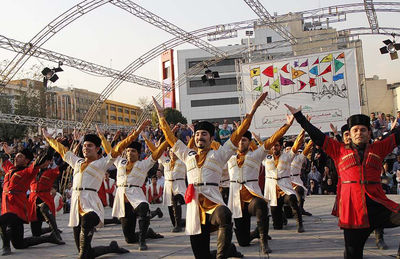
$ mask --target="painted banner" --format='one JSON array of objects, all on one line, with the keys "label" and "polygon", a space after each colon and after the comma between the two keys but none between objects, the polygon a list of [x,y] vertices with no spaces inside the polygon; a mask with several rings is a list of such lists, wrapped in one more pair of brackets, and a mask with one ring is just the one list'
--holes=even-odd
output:
[{"label": "painted banner", "polygon": [[[350,115],[361,112],[360,103],[356,53],[355,49],[347,49],[339,51],[335,51],[272,61],[265,63],[257,63],[243,64],[241,68],[242,73],[243,99],[245,112],[249,112],[254,101],[261,93],[268,92],[268,97],[259,108],[253,119],[250,130],[264,137],[272,135],[275,131],[285,123],[288,111],[284,104],[286,103],[294,107],[302,106],[303,113],[312,115],[312,123],[323,131],[331,131],[329,126],[331,122],[340,129]],[[295,122],[287,134],[291,135],[300,133],[301,127]]]}]

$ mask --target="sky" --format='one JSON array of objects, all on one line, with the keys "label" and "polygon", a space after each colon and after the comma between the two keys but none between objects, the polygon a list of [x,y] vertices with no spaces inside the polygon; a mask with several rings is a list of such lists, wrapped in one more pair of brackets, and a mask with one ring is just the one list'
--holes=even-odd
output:
[{"label": "sky", "polygon": [[[42,46],[43,48],[115,69],[123,70],[132,62],[148,51],[174,36],[109,3],[93,10],[71,23],[56,34]],[[250,9],[244,1],[234,0],[203,1],[173,0],[141,0],[133,2],[139,5],[183,29],[189,31],[209,26],[257,18],[256,14]],[[0,4],[2,12],[0,19],[0,35],[27,43],[32,38],[50,22],[73,6],[81,2],[74,0],[2,0]],[[380,79],[387,79],[388,83],[400,82],[400,75],[399,71],[400,59],[392,61],[388,55],[380,55],[379,48],[385,45],[381,42],[389,36],[360,36],[363,42],[363,52],[366,77],[378,75]],[[95,76],[64,65],[64,72],[59,74],[60,79],[53,85],[64,88],[70,87],[81,88],[100,93],[111,82],[111,78]],[[340,4],[359,3],[364,1],[345,0],[294,0],[276,1],[259,0],[270,13],[282,14],[319,8]],[[139,97],[157,95],[157,90],[125,82],[111,95],[110,99],[131,104],[138,104]],[[340,29],[369,26],[365,13],[347,15],[346,22],[331,24],[333,28]],[[136,71],[135,75],[143,76],[160,81],[160,56],[153,60]],[[400,28],[400,13],[377,13],[380,27]],[[41,67],[55,67],[55,63],[32,57],[23,68],[27,70],[34,65]],[[15,53],[0,48],[0,65],[13,58]],[[220,46],[240,43],[241,37],[209,43]],[[174,50],[193,48],[192,44],[184,44]],[[245,34],[241,32],[240,36]]]}]

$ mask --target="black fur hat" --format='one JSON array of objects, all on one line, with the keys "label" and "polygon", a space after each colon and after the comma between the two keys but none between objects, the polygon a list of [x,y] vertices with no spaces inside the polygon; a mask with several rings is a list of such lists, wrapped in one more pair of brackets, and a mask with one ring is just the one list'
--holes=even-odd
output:
[{"label": "black fur hat", "polygon": [[246,131],[243,136],[244,137],[248,138],[250,142],[252,139],[252,135],[250,131]]},{"label": "black fur hat", "polygon": [[93,134],[86,134],[84,137],[83,142],[88,141],[93,143],[98,147],[100,147],[101,143],[101,140],[97,135]]},{"label": "black fur hat", "polygon": [[26,148],[19,152],[19,153],[23,154],[25,157],[26,158],[30,160],[33,160],[34,156],[31,150]]},{"label": "black fur hat", "polygon": [[134,141],[126,148],[131,148],[136,149],[139,154],[141,153],[141,149],[142,147],[141,143],[137,142],[138,141]]},{"label": "black fur hat", "polygon": [[194,130],[195,132],[199,130],[204,130],[208,131],[211,137],[215,135],[214,134],[215,128],[213,124],[207,121],[201,121],[195,124]]},{"label": "black fur hat", "polygon": [[363,114],[356,114],[351,116],[347,119],[347,123],[349,130],[354,126],[358,125],[362,125],[368,127],[366,128],[370,128],[370,118],[367,116]]},{"label": "black fur hat", "polygon": [[349,131],[349,129],[348,124],[344,124],[341,128],[341,131],[342,135],[345,133],[343,132]]}]

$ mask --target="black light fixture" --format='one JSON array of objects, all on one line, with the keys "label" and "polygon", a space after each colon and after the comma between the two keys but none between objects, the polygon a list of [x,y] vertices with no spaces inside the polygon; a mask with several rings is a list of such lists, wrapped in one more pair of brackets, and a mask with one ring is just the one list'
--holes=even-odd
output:
[{"label": "black light fixture", "polygon": [[215,84],[215,78],[220,78],[219,73],[216,71],[212,71],[206,67],[204,68],[207,68],[204,75],[201,78],[203,83],[204,83],[208,82],[210,86],[214,86]]},{"label": "black light fixture", "polygon": [[55,82],[59,79],[59,78],[56,73],[58,72],[62,72],[63,70],[61,67],[61,65],[63,65],[62,61],[59,61],[58,63],[58,67],[56,68],[51,69],[47,67],[45,67],[42,71],[42,75],[44,76],[43,81],[44,87],[47,88],[47,83],[49,80],[54,83]]},{"label": "black light fixture", "polygon": [[383,41],[383,43],[387,46],[385,46],[381,48],[380,49],[381,54],[384,54],[389,53],[391,58],[391,60],[398,59],[398,55],[397,50],[400,50],[400,43],[396,43],[395,40],[395,36],[396,35],[392,34],[393,38],[393,41],[392,41],[389,39]]}]

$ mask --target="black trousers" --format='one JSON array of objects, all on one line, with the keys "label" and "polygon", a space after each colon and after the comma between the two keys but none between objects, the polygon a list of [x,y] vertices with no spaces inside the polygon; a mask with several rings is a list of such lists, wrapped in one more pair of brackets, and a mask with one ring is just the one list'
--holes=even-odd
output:
[{"label": "black trousers", "polygon": [[185,204],[185,202],[184,197],[180,194],[176,194],[178,195],[172,195],[172,206],[168,206],[168,209],[171,222],[174,227],[178,226],[182,227],[182,225],[183,225],[181,220],[182,218],[182,210],[181,206]]},{"label": "black trousers", "polygon": [[[265,200],[257,197],[254,197],[250,203],[245,202],[242,211],[242,218],[234,218],[235,228],[235,232],[237,240],[240,246],[248,246],[250,243],[251,216],[256,216],[258,225],[264,223],[264,225],[268,226],[268,205]],[[268,233],[268,227],[267,228],[267,235]]]},{"label": "black trousers", "polygon": [[[95,226],[96,226],[100,223],[100,219],[96,213],[92,211],[87,213],[82,216],[81,214],[79,217],[79,225],[75,227],[73,227],[74,237],[74,239],[79,253],[80,247],[80,234],[82,230],[87,233],[93,233]],[[89,254],[93,255],[94,251],[91,251]],[[93,248],[89,249],[93,250]]]},{"label": "black trousers", "polygon": [[136,221],[137,217],[142,218],[150,217],[149,216],[150,210],[148,204],[144,202],[140,203],[134,210],[130,202],[126,202],[125,205],[125,217],[120,218],[122,228],[125,239],[127,243],[130,243],[137,242],[137,236],[135,235]]},{"label": "black trousers", "polygon": [[[201,234],[195,235],[190,235],[190,238],[192,250],[196,259],[207,259],[211,258],[210,249],[210,234],[212,231],[212,229],[218,228],[217,255],[219,251],[221,254],[221,249],[226,249],[226,247],[222,247],[223,244],[227,245],[229,243],[230,247],[232,236],[232,223],[231,225],[232,218],[232,214],[228,207],[221,205],[216,208],[212,214],[206,214],[206,224],[201,226]],[[230,231],[230,237],[229,239],[229,232],[227,236],[223,235],[225,230]]]},{"label": "black trousers", "polygon": [[42,203],[42,206],[47,206],[48,209],[47,203],[46,205],[40,198],[37,198],[36,205],[36,211],[37,221],[30,222],[31,231],[33,236],[41,236],[42,234],[42,223],[46,220],[41,212],[41,208],[40,206]]},{"label": "black trousers", "polygon": [[226,204],[228,203],[229,197],[229,187],[220,187],[220,192],[222,196],[223,200],[225,203]]},{"label": "black trousers", "polygon": [[284,204],[288,204],[291,208],[294,215],[294,216],[299,223],[302,223],[302,216],[299,207],[296,195],[293,194],[289,195],[285,194],[277,199],[277,206],[271,206],[271,213],[273,221],[273,225],[274,229],[282,229],[283,227],[283,213],[282,209]]},{"label": "black trousers", "polygon": [[382,205],[376,202],[371,199],[366,195],[366,200],[368,215],[370,226],[369,228],[355,229],[344,229],[345,249],[345,254],[344,258],[349,259],[362,259],[364,246],[366,241],[373,230],[378,227],[387,228],[391,228],[395,227],[400,226],[400,213],[396,213],[391,211]]}]

